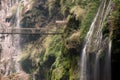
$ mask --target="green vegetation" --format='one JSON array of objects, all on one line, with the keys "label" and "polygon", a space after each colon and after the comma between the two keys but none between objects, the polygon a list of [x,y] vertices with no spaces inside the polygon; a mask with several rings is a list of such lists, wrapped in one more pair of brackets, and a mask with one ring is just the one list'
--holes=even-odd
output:
[{"label": "green vegetation", "polygon": [[81,33],[81,38],[84,39],[87,32],[88,31],[91,24],[96,13],[98,9],[99,3],[98,1],[93,1],[95,2],[92,2],[87,5],[87,10],[86,8],[87,12],[87,13],[84,20],[83,20],[80,28],[82,35]]},{"label": "green vegetation", "polygon": [[112,28],[111,31],[112,31],[111,34],[111,38],[113,42],[112,50],[113,50],[112,54],[113,58],[113,60],[112,58],[113,63],[119,62],[120,64],[119,60],[120,52],[120,36],[119,38],[120,32],[120,21],[119,23],[120,19],[120,6],[119,2],[120,2],[119,0],[113,0],[114,4],[113,5],[113,12],[111,14],[111,24],[110,24]]},{"label": "green vegetation", "polygon": [[[31,79],[34,75],[35,77],[36,78],[32,80],[79,80],[80,78],[80,74],[79,76],[80,70],[80,57],[82,50],[85,38],[86,35],[95,16],[98,10],[99,5],[102,0],[28,0],[30,9],[26,11],[27,7],[25,7],[21,2],[20,9],[21,19],[20,23],[21,27],[26,28],[44,28],[48,31],[49,30],[51,31],[58,30],[58,28],[55,28],[55,24],[53,23],[57,20],[67,20],[68,22],[67,24],[63,25],[61,25],[63,34],[61,35],[21,35],[21,40],[25,40],[20,42],[21,43],[21,47],[23,47],[21,55],[21,60],[20,60],[23,71],[30,75]],[[113,64],[118,62],[120,63],[119,59],[120,53],[120,36],[119,38],[120,32],[120,0],[112,0],[112,10],[106,20],[104,21],[102,30],[103,34],[103,47],[101,49],[100,53],[105,53],[106,51],[103,48],[105,48],[106,50],[106,43],[105,43],[109,37],[111,38],[112,42],[112,54],[113,58],[112,60]],[[16,15],[17,5],[16,5],[10,9],[10,11],[13,15],[7,17],[6,19],[7,23],[11,21],[11,23],[14,27],[16,20]],[[8,80],[16,79],[17,74],[12,74],[10,75]],[[104,61],[105,54],[101,54],[100,57],[100,62]],[[93,67],[93,63],[90,63],[90,66]],[[0,54],[2,50],[0,46]],[[95,53],[91,51],[92,55]],[[44,29],[43,32],[45,32]]]},{"label": "green vegetation", "polygon": [[[54,36],[47,36],[43,38],[41,37],[43,39],[42,43],[41,40],[39,43],[39,37],[37,41],[32,41],[36,43],[27,43],[30,44],[25,46],[27,46],[23,51],[21,61],[23,70],[27,72],[27,73],[34,74],[34,72],[36,76],[36,80],[42,79],[49,80],[79,80],[79,53],[81,49],[82,44],[85,36],[96,13],[97,12],[97,8],[99,4],[99,3],[97,0],[93,2],[89,1],[80,0],[48,0],[45,5],[40,5],[41,2],[35,2],[39,5],[35,5],[30,11],[25,14],[23,19],[22,22],[24,22],[23,25],[32,25],[33,22],[34,24],[34,25],[42,21],[40,19],[44,18],[46,20],[47,20],[51,19],[51,20],[60,19],[67,19],[68,21],[67,25],[65,25],[64,32],[65,33],[61,36],[56,35]],[[43,15],[45,11],[50,13],[45,15],[44,15]],[[47,16],[49,15],[49,19],[43,17],[41,16]],[[37,14],[36,18],[34,15],[35,14],[36,15]],[[41,48],[40,45],[37,44],[41,44]],[[44,6],[49,5],[46,7]],[[37,49],[35,48],[38,47]]]},{"label": "green vegetation", "polygon": [[[87,33],[95,15],[98,9],[100,2],[99,0],[48,0],[42,1],[44,0],[38,1],[40,0],[35,0],[35,3],[32,5],[34,5],[32,9],[23,15],[24,17],[22,21],[21,22],[23,26],[25,25],[29,26],[30,25],[36,27],[36,23],[40,28],[40,26],[44,27],[51,22],[53,22],[58,19],[58,20],[62,20],[65,19],[69,22],[63,27],[65,27],[63,31],[64,32],[63,35],[59,36],[58,35],[50,36],[40,36],[38,39],[38,35],[36,39],[32,40],[30,40],[34,37],[28,39],[28,44],[24,45],[26,46],[22,53],[21,64],[24,71],[30,74],[35,74],[36,78],[36,80],[44,80],[42,79],[49,80],[79,80],[79,62],[80,54],[84,41],[84,39]],[[108,36],[111,32],[112,35],[111,35],[113,42],[119,44],[118,35],[119,35],[119,31],[117,26],[119,26],[119,22],[116,22],[120,20],[119,18],[119,14],[117,15],[115,14],[120,12],[119,11],[120,7],[117,7],[117,11],[116,9],[113,13],[111,13],[113,18],[115,18],[112,21],[113,23],[109,25],[108,26],[107,21],[104,25],[103,29],[103,33],[104,37]],[[116,51],[113,53],[118,54],[116,53],[120,52],[118,48],[115,50],[117,46],[115,43],[112,48]],[[112,26],[113,30],[109,30],[110,28],[108,27]],[[115,4],[119,5],[118,2]],[[46,23],[43,22],[46,21]],[[42,41],[40,40],[41,38],[42,40]]]}]

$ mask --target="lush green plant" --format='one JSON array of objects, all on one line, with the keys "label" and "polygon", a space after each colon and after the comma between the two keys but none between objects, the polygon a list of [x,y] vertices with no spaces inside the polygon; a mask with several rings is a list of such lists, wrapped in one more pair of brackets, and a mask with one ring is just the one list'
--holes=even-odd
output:
[{"label": "lush green plant", "polygon": [[[37,77],[38,79],[42,79],[49,80],[49,79],[54,80],[79,80],[79,75],[76,73],[79,73],[78,65],[79,53],[81,48],[80,47],[82,43],[94,17],[97,11],[98,5],[99,5],[98,0],[56,0],[49,0],[46,2],[48,6],[44,7],[45,12],[49,12],[48,18],[52,21],[51,19],[55,20],[56,19],[58,18],[59,19],[67,18],[68,22],[65,29],[64,28],[64,33],[62,36],[62,37],[57,35],[53,36],[45,36],[45,37],[41,43],[38,44],[32,43],[33,47],[27,47],[28,49],[24,58],[22,58],[22,66],[28,69],[27,72],[31,73],[36,72],[37,72]],[[35,20],[35,24],[40,22],[41,17],[44,16],[42,11],[39,10],[39,6],[38,8],[37,6],[32,8],[34,9],[30,11],[31,15],[29,13],[26,13],[26,17],[24,17],[23,21],[25,21],[25,25],[26,25],[32,22],[30,18],[34,17],[33,23]],[[43,46],[38,48],[38,54],[37,51],[34,47],[37,45],[40,46],[38,45],[40,44]],[[66,48],[68,47],[66,45],[67,41],[71,43],[71,44],[68,45],[73,46],[75,47]],[[35,63],[35,66],[33,64],[30,63]],[[35,40],[33,41],[37,43]],[[27,68],[26,64],[28,64]],[[37,16],[34,15],[37,14]],[[30,62],[29,64],[27,63]],[[36,68],[35,70],[34,67]]]},{"label": "lush green plant", "polygon": [[96,13],[98,9],[99,4],[96,0],[96,2],[89,3],[86,8],[87,12],[87,13],[84,19],[81,24],[80,28],[81,34],[81,39],[84,39],[88,30],[89,30],[91,24]]}]

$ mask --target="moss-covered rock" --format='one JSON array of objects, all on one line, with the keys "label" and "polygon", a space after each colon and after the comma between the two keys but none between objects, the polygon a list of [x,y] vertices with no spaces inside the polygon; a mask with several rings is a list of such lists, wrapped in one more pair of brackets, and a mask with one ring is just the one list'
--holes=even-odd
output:
[{"label": "moss-covered rock", "polygon": [[[40,24],[41,24],[45,25],[42,27],[45,27],[50,22],[54,22],[56,18],[57,19],[64,19],[68,20],[68,22],[65,26],[64,30],[62,31],[65,32],[61,35],[45,36],[37,36],[37,39],[33,38],[35,39],[31,41],[30,42],[28,41],[22,55],[23,55],[21,59],[22,62],[21,63],[24,70],[29,73],[35,75],[35,79],[38,80],[44,80],[42,79],[49,80],[79,80],[80,76],[79,75],[80,68],[79,70],[80,57],[80,53],[82,48],[83,42],[84,44],[84,39],[89,28],[98,9],[98,8],[100,1],[96,0],[92,1],[88,0],[44,0],[46,1],[41,0],[40,2],[35,0],[34,6],[33,6],[32,10],[29,11],[24,14],[23,22],[22,25],[36,27],[36,25],[37,23],[40,28]],[[119,33],[117,29],[119,29],[119,27],[114,27],[113,32],[112,38],[114,43],[118,43],[119,42],[118,37]],[[105,39],[107,34],[107,37],[111,31],[107,23],[105,23],[105,27],[103,28],[103,32]],[[119,52],[119,51],[118,47],[116,50],[116,46],[118,45],[113,45],[114,47],[115,53]],[[119,26],[119,23],[114,20],[115,24],[113,25]],[[42,20],[47,20],[47,22],[45,23],[41,23]],[[29,40],[30,39],[31,40],[31,38],[27,39]],[[118,39],[117,40],[117,41],[114,40]],[[36,6],[35,4],[36,2]]]}]

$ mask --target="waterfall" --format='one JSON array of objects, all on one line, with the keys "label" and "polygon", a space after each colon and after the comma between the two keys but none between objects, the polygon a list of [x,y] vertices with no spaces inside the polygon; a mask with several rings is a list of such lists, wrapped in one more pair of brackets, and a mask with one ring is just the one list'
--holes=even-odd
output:
[{"label": "waterfall", "polygon": [[[87,34],[85,39],[85,43],[81,56],[81,61],[80,80],[101,80],[99,79],[100,75],[100,54],[101,56],[103,46],[102,45],[102,32],[103,20],[104,22],[107,16],[108,16],[110,11],[111,11],[111,0],[103,0],[100,5],[98,9],[97,13],[93,21]],[[107,62],[111,60],[106,58],[110,58],[110,49],[109,52],[108,52],[105,54],[109,54],[109,55],[107,55],[107,57],[105,57],[106,61],[105,59],[105,63],[107,63],[106,67],[109,67],[107,66],[111,63]],[[106,78],[105,80],[110,80],[110,78]],[[92,59],[93,57],[94,59],[94,60]],[[110,73],[105,73],[108,74]]]},{"label": "waterfall", "polygon": [[88,45],[90,44],[92,35],[95,27],[95,23],[97,19],[98,15],[99,17],[100,7],[91,25],[90,29],[87,34],[86,38],[86,42],[82,52],[81,63],[81,69],[80,76],[80,80],[87,80],[88,76],[87,75],[87,50],[86,50]]},{"label": "waterfall", "polygon": [[109,42],[108,45],[109,43],[108,48],[108,52],[105,57],[105,61],[104,74],[104,80],[111,80],[111,50],[112,42],[109,38]]},{"label": "waterfall", "polygon": [[[20,35],[18,34],[19,35],[15,35],[15,39],[17,40],[13,40],[17,42],[15,43],[16,45],[16,49],[17,49],[15,53],[17,55],[16,58],[16,62],[15,69],[16,67],[16,72],[20,72],[20,68],[19,57],[21,51],[20,44]],[[16,15],[17,22],[16,23],[16,27],[19,28],[20,28],[20,3],[18,2],[17,10]]]},{"label": "waterfall", "polygon": [[100,69],[100,64],[99,66],[100,57],[99,57],[101,53],[101,51],[100,51],[96,54],[95,59],[95,61],[94,68],[95,66],[93,76],[94,76],[94,80],[101,80],[99,79],[100,77],[99,78],[100,73],[99,75]]},{"label": "waterfall", "polygon": [[[15,35],[13,34],[14,35],[8,34],[0,34],[0,37],[5,36],[2,38],[0,38],[0,42],[1,40],[0,45],[2,46],[2,50],[0,58],[1,59],[0,62],[0,66],[3,66],[1,67],[0,67],[0,71],[2,71],[2,74],[6,76],[10,74],[15,72],[18,73],[21,71],[19,60],[20,56],[19,58],[21,52],[20,43],[20,35],[16,34]],[[0,24],[0,28],[3,28],[4,30],[10,28],[15,28],[13,27],[20,28],[20,21],[21,15],[20,17],[21,13],[20,7],[21,5],[21,1],[19,0],[4,0],[1,2],[2,6],[2,10],[0,12],[0,19],[1,17]],[[6,19],[7,15],[10,15],[10,10],[12,7],[16,7],[16,13],[12,15],[16,16],[15,17],[15,21],[11,24],[11,20],[10,22],[6,22]]]}]

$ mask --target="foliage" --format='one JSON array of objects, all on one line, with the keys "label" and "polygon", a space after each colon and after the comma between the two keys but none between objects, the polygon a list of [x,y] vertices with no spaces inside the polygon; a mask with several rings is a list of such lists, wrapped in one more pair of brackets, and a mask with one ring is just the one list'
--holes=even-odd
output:
[{"label": "foliage", "polygon": [[[44,80],[42,79],[49,80],[79,80],[79,67],[78,69],[79,63],[79,53],[81,49],[82,44],[86,34],[97,11],[97,9],[99,5],[99,1],[97,0],[53,0],[46,0],[42,3],[40,3],[44,0],[39,1],[40,0],[36,1],[36,5],[34,4],[33,8],[24,15],[23,22],[22,24],[25,25],[33,25],[34,28],[36,23],[40,24],[43,18],[46,20],[47,20],[47,24],[49,24],[49,22],[53,22],[57,19],[61,20],[65,19],[69,22],[64,26],[66,26],[64,29],[64,34],[61,36],[56,35],[52,36],[45,36],[40,36],[38,37],[40,38],[33,40],[34,43],[29,44],[31,45],[25,45],[27,46],[24,50],[21,63],[22,63],[23,67],[28,68],[23,70],[27,70],[28,73],[34,74],[32,73],[36,72],[36,80]],[[43,37],[42,38],[42,40],[40,43],[39,41],[41,38],[39,37]],[[45,15],[43,14],[46,13]],[[35,48],[38,47],[37,49]],[[33,63],[35,64],[30,64]],[[44,6],[43,4],[44,2]],[[41,47],[40,45],[41,43]]]},{"label": "foliage", "polygon": [[87,12],[85,17],[82,22],[80,27],[81,35],[81,39],[84,39],[86,35],[87,31],[88,31],[90,26],[97,11],[99,4],[99,2],[98,1],[94,1],[96,2],[89,3],[86,8]]},{"label": "foliage", "polygon": [[119,24],[120,16],[120,6],[119,2],[120,2],[119,0],[113,0],[114,3],[113,8],[113,12],[111,14],[111,18],[112,18],[110,26],[111,24],[112,28],[111,38],[113,42],[112,50],[113,52],[112,53],[113,59],[113,63],[119,62],[119,58],[118,58],[120,55],[119,53],[120,51],[119,47],[120,49],[120,38],[119,37],[120,33],[119,29],[120,31],[120,22]]},{"label": "foliage", "polygon": [[76,18],[76,20],[80,19],[81,21],[83,19],[85,12],[86,11],[79,6],[75,6],[71,9],[70,13],[74,14]]}]

